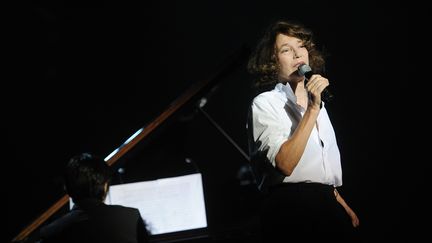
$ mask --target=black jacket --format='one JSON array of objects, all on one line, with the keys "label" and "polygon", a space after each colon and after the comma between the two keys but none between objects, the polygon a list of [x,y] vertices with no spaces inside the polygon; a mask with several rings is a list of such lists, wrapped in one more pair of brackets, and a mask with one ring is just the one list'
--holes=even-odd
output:
[{"label": "black jacket", "polygon": [[148,233],[145,227],[144,221],[139,213],[138,209],[116,205],[107,205],[99,201],[91,199],[87,199],[76,203],[73,209],[65,215],[48,225],[41,228],[40,233],[41,242],[45,243],[58,242],[70,243],[75,242],[86,243],[84,242],[125,243],[137,243],[148,242]]}]

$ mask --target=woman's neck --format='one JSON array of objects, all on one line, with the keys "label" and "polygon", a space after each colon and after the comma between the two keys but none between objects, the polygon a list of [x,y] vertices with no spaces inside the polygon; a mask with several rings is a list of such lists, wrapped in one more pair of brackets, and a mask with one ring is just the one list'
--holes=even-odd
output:
[{"label": "woman's neck", "polygon": [[309,101],[308,96],[307,90],[306,90],[304,85],[304,81],[300,81],[302,82],[289,83],[297,99],[297,104],[304,108],[305,109],[307,108],[308,102]]}]

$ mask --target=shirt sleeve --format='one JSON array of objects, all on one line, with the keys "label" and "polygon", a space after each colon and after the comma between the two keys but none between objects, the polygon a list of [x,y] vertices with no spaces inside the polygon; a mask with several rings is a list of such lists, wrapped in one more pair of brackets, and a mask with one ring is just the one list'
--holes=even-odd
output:
[{"label": "shirt sleeve", "polygon": [[266,156],[273,166],[276,166],[275,158],[279,151],[282,144],[289,138],[292,122],[288,119],[281,119],[281,116],[286,116],[286,113],[283,107],[278,109],[277,107],[271,104],[268,100],[258,96],[252,103],[251,108],[252,111],[253,137],[256,149],[258,153],[266,153]]}]

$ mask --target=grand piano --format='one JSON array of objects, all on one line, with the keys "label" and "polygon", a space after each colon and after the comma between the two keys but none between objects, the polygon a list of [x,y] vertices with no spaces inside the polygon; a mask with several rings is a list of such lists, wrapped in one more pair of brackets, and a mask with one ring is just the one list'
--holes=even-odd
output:
[{"label": "grand piano", "polygon": [[[117,172],[113,180],[113,185],[154,180],[198,173],[202,176],[207,226],[202,228],[152,235],[151,242],[237,242],[242,241],[259,242],[257,206],[260,195],[257,190],[253,176],[249,167],[249,159],[247,151],[246,124],[247,109],[253,93],[245,67],[249,49],[245,47],[241,47],[231,55],[205,80],[197,81],[148,124],[143,124],[142,128],[134,133],[120,146],[113,146],[112,151],[106,158],[107,163]],[[69,197],[65,194],[31,222],[13,238],[11,242],[34,242],[39,228],[60,216],[69,210]]]}]

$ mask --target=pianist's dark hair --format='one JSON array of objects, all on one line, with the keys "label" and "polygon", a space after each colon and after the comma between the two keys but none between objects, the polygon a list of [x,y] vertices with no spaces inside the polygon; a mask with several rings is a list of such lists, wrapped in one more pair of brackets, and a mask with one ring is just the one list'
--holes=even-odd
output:
[{"label": "pianist's dark hair", "polygon": [[73,200],[75,204],[79,200],[92,198],[103,201],[108,190],[105,191],[105,186],[108,182],[108,189],[111,176],[111,170],[108,164],[103,159],[88,153],[82,153],[71,158],[66,166],[64,174],[65,183],[65,187],[68,194]]}]

